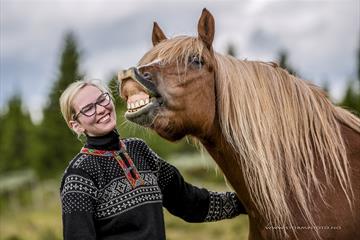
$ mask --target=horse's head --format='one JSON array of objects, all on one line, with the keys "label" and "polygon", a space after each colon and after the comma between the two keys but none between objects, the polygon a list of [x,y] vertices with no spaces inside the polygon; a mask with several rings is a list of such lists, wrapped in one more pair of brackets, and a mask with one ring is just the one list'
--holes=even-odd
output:
[{"label": "horse's head", "polygon": [[153,48],[143,56],[137,67],[124,71],[119,74],[120,87],[119,91],[122,97],[127,103],[127,111],[124,116],[129,120],[143,126],[150,127],[163,137],[169,140],[177,140],[187,135],[200,136],[212,127],[215,116],[215,66],[214,53],[212,49],[212,44],[214,36],[214,17],[204,8],[198,23],[198,37],[179,36],[168,40],[158,24],[154,23],[152,35]]}]

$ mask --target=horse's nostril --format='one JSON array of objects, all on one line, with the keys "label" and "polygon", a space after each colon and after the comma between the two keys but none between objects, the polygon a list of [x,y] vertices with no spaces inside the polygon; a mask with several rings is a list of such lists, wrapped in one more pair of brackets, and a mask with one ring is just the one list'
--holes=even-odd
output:
[{"label": "horse's nostril", "polygon": [[151,80],[152,78],[152,76],[150,72],[144,72],[143,75],[144,78],[148,80]]}]

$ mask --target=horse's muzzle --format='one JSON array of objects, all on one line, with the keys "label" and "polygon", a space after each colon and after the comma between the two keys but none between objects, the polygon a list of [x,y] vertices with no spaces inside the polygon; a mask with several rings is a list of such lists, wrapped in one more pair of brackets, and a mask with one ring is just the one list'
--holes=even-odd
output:
[{"label": "horse's muzzle", "polygon": [[156,88],[156,87],[153,82],[149,80],[140,73],[136,67],[132,67],[128,69],[121,71],[118,76],[119,84],[119,91],[121,94],[121,89],[122,83],[126,81],[127,80],[133,80],[137,82],[140,85],[148,92],[151,97],[160,97],[160,95]]}]

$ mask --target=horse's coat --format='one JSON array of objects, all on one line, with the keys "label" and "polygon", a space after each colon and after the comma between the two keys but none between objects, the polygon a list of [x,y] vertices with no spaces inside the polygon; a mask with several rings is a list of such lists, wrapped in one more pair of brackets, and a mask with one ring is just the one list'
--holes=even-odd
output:
[{"label": "horse's coat", "polygon": [[[168,39],[158,25],[154,24],[152,39],[154,46],[140,61],[138,70],[154,83],[161,97],[151,99],[149,104],[127,112],[126,117],[130,120],[153,129],[164,138],[171,140],[177,140],[187,135],[197,138],[208,151],[222,170],[248,211],[250,226],[249,239],[355,239],[360,238],[360,120],[347,111],[333,105],[318,88],[293,76],[273,63],[241,61],[229,56],[223,56],[213,51],[212,44],[215,30],[212,16],[205,8],[198,23],[198,38],[182,36]],[[122,82],[121,94],[125,101],[148,91],[132,80]]]}]

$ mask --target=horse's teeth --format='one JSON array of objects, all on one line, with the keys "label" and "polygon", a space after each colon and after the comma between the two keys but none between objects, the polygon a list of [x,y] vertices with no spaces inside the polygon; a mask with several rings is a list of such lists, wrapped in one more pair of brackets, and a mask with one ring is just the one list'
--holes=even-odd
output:
[{"label": "horse's teeth", "polygon": [[127,108],[129,111],[130,112],[136,112],[138,107],[139,108],[142,107],[146,105],[150,102],[149,98],[145,98],[147,99],[142,99],[131,103],[127,103]]}]

